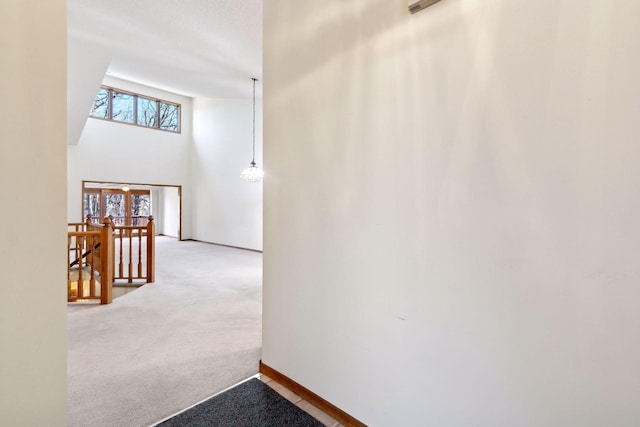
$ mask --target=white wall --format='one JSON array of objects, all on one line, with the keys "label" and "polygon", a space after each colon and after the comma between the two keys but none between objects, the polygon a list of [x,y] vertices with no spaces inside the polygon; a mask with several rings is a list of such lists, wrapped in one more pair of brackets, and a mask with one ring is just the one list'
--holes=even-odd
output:
[{"label": "white wall", "polygon": [[[193,235],[195,239],[210,242],[258,250],[262,250],[262,183],[248,183],[240,179],[240,172],[250,164],[252,156],[252,100],[238,99],[195,99],[194,104],[194,140],[192,160],[193,202]],[[262,168],[262,116],[261,99],[256,100],[256,162]]]},{"label": "white wall", "polygon": [[[191,238],[190,207],[190,174],[189,169],[192,134],[192,99],[113,78],[106,77],[103,84],[182,104],[182,132],[178,134],[96,119],[88,119],[83,131],[78,146],[68,146],[68,195],[68,213],[70,221],[78,221],[81,216],[82,201],[81,197],[82,180],[183,186],[183,238]],[[97,94],[99,86],[95,88]]]},{"label": "white wall", "polygon": [[84,127],[88,119],[88,115],[98,90],[105,75],[111,59],[111,54],[98,47],[86,39],[86,35],[82,36],[69,32],[67,40],[68,51],[67,62],[67,139],[69,145],[78,145]]},{"label": "white wall", "polygon": [[0,426],[66,426],[66,292],[65,288],[66,198],[65,178],[66,160],[66,2],[62,0],[46,1],[10,0],[0,2],[0,34],[2,57],[0,61],[0,126],[3,132],[0,147],[0,181],[4,184],[0,213]]},{"label": "white wall", "polygon": [[162,192],[162,234],[168,236],[177,238],[179,235],[179,230],[180,204],[179,189],[176,187],[164,187],[161,192]]},{"label": "white wall", "polygon": [[287,0],[265,2],[265,164],[269,165],[265,191],[264,306],[263,361],[371,426],[410,425],[457,426],[640,426],[640,313],[640,197],[640,119],[640,2],[625,1],[446,0],[411,17],[405,0],[328,0],[300,5]]}]

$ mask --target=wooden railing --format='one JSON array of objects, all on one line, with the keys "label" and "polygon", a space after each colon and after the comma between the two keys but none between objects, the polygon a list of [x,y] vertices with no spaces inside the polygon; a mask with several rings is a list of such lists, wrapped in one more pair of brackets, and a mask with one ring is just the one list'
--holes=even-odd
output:
[{"label": "wooden railing", "polygon": [[103,304],[109,304],[112,300],[113,268],[113,246],[114,242],[113,229],[109,218],[105,218],[104,223],[100,225],[88,222],[82,223],[69,223],[68,240],[68,301],[73,302],[91,300],[98,300]]},{"label": "wooden railing", "polygon": [[[126,217],[124,216],[117,216],[109,215],[109,219],[110,217],[112,222],[115,226],[121,226],[126,225],[126,222],[129,221],[130,225],[137,226],[147,226],[149,216],[141,216],[143,215]],[[93,223],[100,223],[100,220],[96,217],[91,218]]]},{"label": "wooden railing", "polygon": [[113,226],[115,240],[114,255],[114,280],[129,283],[136,281],[143,281],[143,283],[152,283],[155,279],[155,224],[152,216],[149,216],[147,224],[143,226]]},{"label": "wooden railing", "polygon": [[102,224],[98,224],[88,215],[84,223],[70,223],[68,234],[68,301],[73,302],[92,300],[99,300],[103,305],[112,302],[112,286],[119,283],[136,284],[152,283],[155,279],[155,224],[151,215],[145,226],[116,226],[110,217],[105,218]]}]

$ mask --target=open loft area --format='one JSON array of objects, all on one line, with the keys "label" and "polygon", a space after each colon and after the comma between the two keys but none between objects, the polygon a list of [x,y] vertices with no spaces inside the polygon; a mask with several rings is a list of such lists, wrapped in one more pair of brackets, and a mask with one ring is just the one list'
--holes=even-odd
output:
[{"label": "open loft area", "polygon": [[[261,236],[262,184],[248,183],[240,179],[240,173],[252,159],[252,99],[194,99],[106,76],[92,93],[94,98],[104,84],[151,98],[162,99],[167,105],[180,105],[180,132],[160,132],[156,129],[94,118],[85,113],[83,129],[77,144],[68,144],[68,209],[70,222],[76,222],[88,214],[104,216],[105,199],[90,213],[86,205],[88,196],[98,200],[96,189],[113,192],[127,184],[134,190],[150,191],[155,203],[159,229],[162,234],[260,250],[262,246]],[[261,164],[262,142],[261,102],[259,98],[256,104],[256,155]],[[116,216],[121,216],[127,211],[123,205]],[[90,188],[94,189],[92,197],[87,194]],[[247,79],[246,84],[251,88],[252,80]],[[177,217],[180,223],[172,225]],[[91,103],[85,111],[91,111]],[[116,197],[125,198],[123,193]]]},{"label": "open loft area", "polygon": [[[68,2],[67,79],[67,102],[68,140],[67,207],[69,223],[81,221],[87,214],[87,197],[102,201],[91,214],[105,215],[105,194],[88,196],[86,183],[138,184],[149,191],[159,233],[186,239],[192,239],[257,250],[262,250],[262,185],[241,180],[240,175],[253,159],[262,166],[262,2],[253,0],[242,4],[227,1],[199,2],[201,16],[179,15],[166,3],[153,4],[156,9],[151,15],[145,2],[84,2],[73,0]],[[108,199],[122,202],[118,216],[130,217],[124,193]],[[154,36],[141,38],[138,33],[146,30]],[[221,39],[228,40],[223,46],[213,42]],[[259,79],[254,92],[252,77]],[[169,27],[174,31],[156,31]]]},{"label": "open loft area", "polygon": [[[116,183],[115,185],[136,184],[146,190],[162,189],[155,193],[156,207],[162,207],[169,213],[156,217],[172,220],[180,216],[180,223],[164,234],[178,237],[177,228],[182,239],[192,239],[258,250],[262,250],[262,183],[248,183],[239,178],[242,171],[252,160],[253,122],[252,99],[191,98],[106,76],[93,90],[83,118],[83,128],[77,143],[67,145],[68,167],[68,222],[77,222],[86,215],[83,203],[87,187],[82,183]],[[93,100],[102,84],[180,105],[180,132],[166,132],[147,127],[130,125],[89,116]],[[256,159],[262,165],[262,112],[261,99],[256,100]],[[176,188],[180,188],[180,204],[176,204]],[[252,81],[248,77],[246,83],[251,89]]]}]

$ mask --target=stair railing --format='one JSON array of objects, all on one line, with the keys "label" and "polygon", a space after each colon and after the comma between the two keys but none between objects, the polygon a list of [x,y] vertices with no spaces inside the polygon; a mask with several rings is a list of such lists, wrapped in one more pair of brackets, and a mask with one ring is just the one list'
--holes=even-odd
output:
[{"label": "stair railing", "polygon": [[[85,223],[70,223],[68,234],[68,281],[67,286],[69,302],[73,302],[89,300],[100,300],[101,304],[111,303],[112,299],[113,269],[113,249],[114,243],[113,230],[110,218],[105,218],[103,224],[92,224],[90,216]],[[77,266],[77,278],[72,278],[72,272],[76,273],[75,266]],[[98,288],[98,283],[101,292],[97,292]]]},{"label": "stair railing", "polygon": [[149,216],[147,224],[143,226],[120,226],[112,225],[115,243],[113,250],[113,262],[114,280],[131,284],[135,281],[143,283],[152,283],[155,279],[155,225],[153,216]]}]

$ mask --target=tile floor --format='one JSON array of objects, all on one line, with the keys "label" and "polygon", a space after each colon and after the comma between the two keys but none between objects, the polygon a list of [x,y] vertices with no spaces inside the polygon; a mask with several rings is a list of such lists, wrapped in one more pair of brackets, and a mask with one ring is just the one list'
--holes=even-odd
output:
[{"label": "tile floor", "polygon": [[344,427],[342,424],[321,410],[294,393],[279,383],[264,374],[259,374],[259,379],[276,391],[282,396],[315,418],[327,427]]}]

